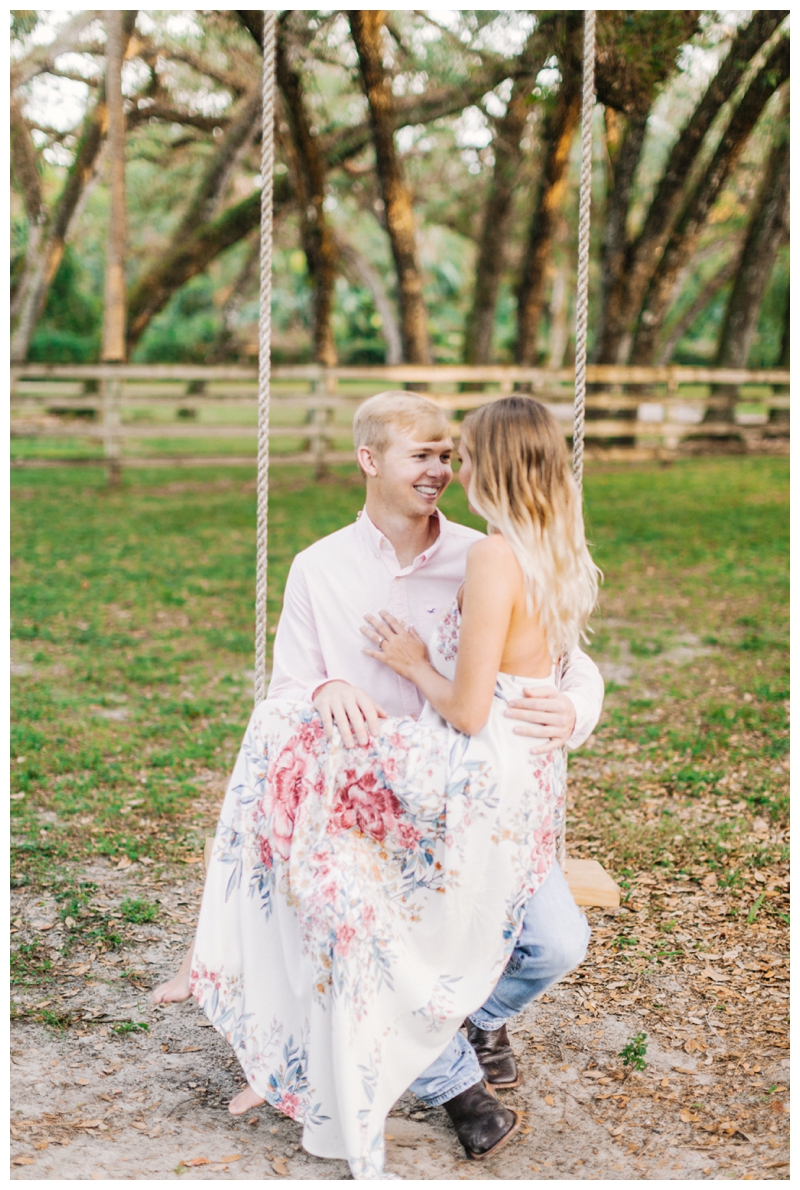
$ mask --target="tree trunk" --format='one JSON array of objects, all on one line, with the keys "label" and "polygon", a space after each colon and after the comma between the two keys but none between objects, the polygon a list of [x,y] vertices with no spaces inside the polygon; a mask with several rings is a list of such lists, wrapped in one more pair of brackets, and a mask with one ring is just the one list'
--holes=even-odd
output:
[{"label": "tree trunk", "polygon": [[336,243],[324,209],[326,168],[318,137],[313,134],[299,72],[290,67],[287,50],[285,18],[281,18],[277,43],[276,66],[277,81],[285,102],[285,112],[292,135],[292,174],[300,215],[302,239],[313,289],[313,328],[314,358],[328,368],[336,365],[337,355],[331,322],[334,286],[336,277],[337,255]]},{"label": "tree trunk", "polygon": [[[260,191],[254,191],[253,195],[226,210],[215,220],[185,232],[182,238],[174,240],[158,261],[135,283],[129,295],[129,311],[128,334],[129,350],[135,345],[152,319],[167,303],[176,291],[191,278],[199,274],[222,252],[249,234],[260,222]],[[276,220],[291,203],[292,196],[286,175],[275,179],[274,202]]]},{"label": "tree trunk", "polygon": [[789,73],[789,39],[784,37],[775,48],[744,94],[720,140],[711,162],[699,181],[671,235],[649,287],[631,350],[630,363],[647,366],[653,362],[659,335],[674,297],[678,281],[692,256],[712,208],[737,162],[764,108],[776,89],[784,83]]},{"label": "tree trunk", "polygon": [[563,367],[569,340],[569,299],[570,283],[574,274],[567,249],[568,235],[566,220],[559,218],[554,240],[560,247],[561,261],[554,274],[549,307],[549,337],[547,366],[556,369]]},{"label": "tree trunk", "polygon": [[382,320],[382,331],[386,344],[386,365],[395,365],[402,362],[402,339],[400,327],[393,304],[387,292],[381,276],[365,256],[353,245],[342,238],[341,233],[337,233],[337,245],[342,258],[349,272],[368,288],[372,296],[376,309]]},{"label": "tree trunk", "polygon": [[[94,107],[85,119],[75,157],[45,234],[40,252],[34,257],[28,254],[20,284],[18,321],[12,336],[10,353],[12,360],[22,362],[26,358],[33,332],[43,309],[49,289],[62,258],[67,236],[82,194],[93,173],[106,132],[107,112],[105,88],[102,84]],[[136,10],[127,10],[122,12],[123,40],[123,58],[133,31],[137,14]]]},{"label": "tree trunk", "polygon": [[385,212],[386,222],[397,274],[403,350],[406,362],[426,364],[431,362],[427,323],[427,311],[424,303],[422,274],[418,259],[411,193],[405,184],[393,137],[395,125],[391,87],[385,75],[382,58],[381,31],[385,14],[382,10],[361,10],[349,12],[350,26],[358,54],[363,87],[369,106],[377,170]]},{"label": "tree trunk", "polygon": [[481,229],[472,302],[465,329],[465,362],[469,364],[484,364],[489,362],[498,292],[506,261],[506,247],[514,194],[516,189],[522,155],[521,142],[530,112],[530,93],[548,52],[541,45],[543,30],[551,28],[552,22],[542,22],[531,36],[518,60],[524,71],[514,81],[505,114],[497,121],[492,144],[495,162]]},{"label": "tree trunk", "polygon": [[236,324],[239,315],[246,300],[248,287],[257,275],[260,259],[260,239],[256,236],[248,249],[246,258],[222,305],[220,328],[208,352],[207,360],[208,364],[221,364],[230,358],[234,341]]},{"label": "tree trunk", "polygon": [[515,347],[515,361],[521,365],[534,365],[537,355],[537,333],[545,302],[545,291],[553,237],[559,212],[563,203],[570,149],[581,112],[581,95],[580,80],[568,62],[568,57],[565,53],[561,58],[562,78],[554,108],[544,121],[543,142],[546,146],[546,157],[529,231],[528,242],[517,297],[517,337]]},{"label": "tree trunk", "polygon": [[[28,222],[28,237],[26,256],[29,260],[38,258],[42,236],[46,223],[47,212],[43,199],[35,150],[31,137],[29,125],[23,114],[16,96],[12,93],[10,107],[10,137],[11,159],[13,174],[23,198]],[[18,312],[22,288],[18,282],[11,299],[11,318],[15,318]]]},{"label": "tree trunk", "polygon": [[716,295],[735,276],[740,264],[740,249],[737,249],[732,256],[714,275],[701,290],[694,301],[680,318],[660,348],[655,363],[660,366],[670,362],[677,345],[699,316],[709,305]]},{"label": "tree trunk", "polygon": [[[646,130],[650,103],[645,108],[630,115],[616,151],[612,153],[612,146],[607,131],[610,183],[608,187],[600,255],[601,271],[600,296],[596,334],[597,346],[603,341],[605,326],[605,314],[610,292],[623,267],[627,244],[626,228],[635,174],[640,158]],[[593,355],[598,354],[596,346]]]},{"label": "tree trunk", "polygon": [[108,130],[107,134],[110,188],[110,210],[107,240],[102,351],[101,358],[105,361],[125,361],[126,288],[125,280],[126,231],[125,173],[125,126],[121,80],[124,39],[121,10],[114,10],[104,13],[107,36],[106,98],[108,116]]},{"label": "tree trunk", "polygon": [[623,264],[609,289],[604,311],[603,331],[595,355],[598,362],[625,363],[630,349],[632,328],[638,316],[648,286],[662,254],[682,199],[684,185],[712,122],[722,106],[732,95],[753,56],[772,34],[787,14],[787,10],[759,10],[737,34],[725,59],[674,145],[637,239],[627,247]]},{"label": "tree trunk", "polygon": [[[720,336],[715,363],[718,367],[745,367],[756,328],[761,304],[780,245],[786,234],[789,210],[790,164],[788,121],[779,128],[777,144],[772,149],[748,229],[739,269],[729,299]],[[736,386],[727,386],[719,392],[728,400],[723,408],[710,411],[706,420],[732,421],[737,393]]]}]

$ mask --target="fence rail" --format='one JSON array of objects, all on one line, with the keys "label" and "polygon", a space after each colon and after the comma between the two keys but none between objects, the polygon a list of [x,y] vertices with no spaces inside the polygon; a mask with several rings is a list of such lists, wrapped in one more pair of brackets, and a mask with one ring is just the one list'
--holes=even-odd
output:
[{"label": "fence rail", "polygon": [[[50,466],[105,461],[113,478],[123,466],[254,464],[257,429],[257,369],[238,366],[107,364],[89,365],[24,364],[11,368],[11,437],[15,439],[102,443],[102,454],[60,457],[16,453],[11,466]],[[670,458],[722,439],[745,451],[788,450],[790,371],[671,366],[647,367],[592,365],[587,368],[587,456],[621,459]],[[545,402],[562,423],[567,440],[571,438],[573,370],[509,366],[413,365],[326,368],[311,364],[274,366],[271,437],[287,446],[272,453],[271,464],[311,464],[318,476],[332,463],[352,460],[350,424],[357,404],[382,387],[424,387],[426,394],[451,416],[455,434],[461,413],[522,388]],[[168,449],[168,444],[201,440],[242,443],[244,454],[189,455]],[[166,448],[148,456],[124,449],[136,442],[163,442]]]}]

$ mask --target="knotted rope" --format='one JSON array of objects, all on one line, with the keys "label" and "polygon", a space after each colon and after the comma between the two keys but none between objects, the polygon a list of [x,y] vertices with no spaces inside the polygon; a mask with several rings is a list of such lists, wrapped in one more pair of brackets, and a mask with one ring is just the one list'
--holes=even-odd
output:
[{"label": "knotted rope", "polygon": [[272,279],[274,143],[275,69],[276,45],[276,10],[265,10],[264,15],[262,96],[261,201],[261,221],[258,410],[256,619],[254,701],[258,703],[266,697],[267,679],[267,582],[269,438],[271,346],[271,301]]},{"label": "knotted rope", "polygon": [[[588,310],[592,160],[592,121],[594,102],[596,11],[586,9],[584,24],[582,114],[581,129],[581,158],[576,315],[576,343],[573,454],[573,474],[579,489],[582,493],[584,444]],[[566,802],[558,829],[557,860],[563,869],[566,861]]]}]

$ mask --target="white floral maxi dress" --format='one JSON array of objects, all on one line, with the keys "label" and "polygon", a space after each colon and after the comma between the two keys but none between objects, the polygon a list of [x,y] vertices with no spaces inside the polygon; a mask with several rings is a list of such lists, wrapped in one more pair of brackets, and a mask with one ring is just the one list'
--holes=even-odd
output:
[{"label": "white floral maxi dress", "polygon": [[[346,750],[337,730],[328,744],[318,715],[309,704],[277,700],[263,701],[253,711],[223,804],[204,892],[191,975],[192,993],[210,1020],[233,1048],[252,1088],[280,1111],[304,1123],[303,1147],[318,1157],[347,1158],[357,1179],[382,1176],[385,1118],[397,1098],[441,1054],[465,1018],[485,1001],[502,973],[522,924],[523,905],[545,879],[554,861],[556,832],[563,806],[565,765],[562,751],[531,758],[531,740],[513,733],[513,721],[502,717],[507,700],[538,681],[500,674],[487,726],[471,738],[454,731],[427,706],[420,720],[389,718],[369,745]],[[459,617],[456,604],[440,623],[431,642],[432,662],[449,678],[454,673]]]}]

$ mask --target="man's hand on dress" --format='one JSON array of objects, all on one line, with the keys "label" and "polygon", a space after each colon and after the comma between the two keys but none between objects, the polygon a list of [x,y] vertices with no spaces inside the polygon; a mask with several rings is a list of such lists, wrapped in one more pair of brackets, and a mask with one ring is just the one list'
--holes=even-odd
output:
[{"label": "man's hand on dress", "polygon": [[339,728],[345,748],[353,748],[355,744],[366,745],[369,741],[369,734],[376,735],[379,731],[379,719],[387,717],[387,712],[361,689],[342,680],[333,680],[318,688],[312,702],[321,717],[326,738],[331,739],[334,723]]},{"label": "man's hand on dress", "polygon": [[545,754],[566,744],[574,729],[576,718],[575,707],[569,698],[552,687],[536,687],[524,689],[525,698],[510,701],[505,716],[521,721],[513,729],[516,734],[531,737],[540,741],[531,750],[532,755]]}]

